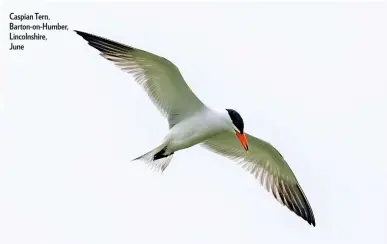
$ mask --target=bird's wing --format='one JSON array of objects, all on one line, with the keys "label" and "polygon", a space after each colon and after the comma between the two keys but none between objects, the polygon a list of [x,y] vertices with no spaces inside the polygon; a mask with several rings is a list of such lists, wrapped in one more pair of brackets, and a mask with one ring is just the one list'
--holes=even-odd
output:
[{"label": "bird's wing", "polygon": [[249,151],[246,152],[232,132],[224,132],[203,142],[202,145],[207,149],[241,163],[243,167],[256,177],[265,188],[282,204],[315,227],[315,218],[311,207],[293,172],[282,156],[273,146],[266,142],[250,135],[246,134],[249,145]]},{"label": "bird's wing", "polygon": [[89,45],[95,48],[101,52],[101,56],[111,61],[123,70],[133,75],[135,79],[145,90],[150,98],[157,107],[167,118],[171,127],[188,116],[200,110],[205,106],[192,91],[186,83],[178,69],[172,62],[164,58],[145,51],[94,35],[79,31],[74,31],[87,41]]}]

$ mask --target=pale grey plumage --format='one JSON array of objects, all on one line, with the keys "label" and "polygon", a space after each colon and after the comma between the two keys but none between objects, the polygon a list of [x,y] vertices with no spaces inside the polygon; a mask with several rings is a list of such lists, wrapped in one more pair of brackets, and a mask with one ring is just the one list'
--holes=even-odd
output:
[{"label": "pale grey plumage", "polygon": [[111,61],[123,70],[133,75],[135,79],[144,89],[150,98],[163,115],[167,117],[170,128],[188,116],[200,110],[205,106],[192,91],[186,83],[177,67],[171,62],[164,58],[139,49],[122,44],[94,35],[79,31],[75,32],[83,37],[92,46],[100,51],[102,56]]},{"label": "pale grey plumage", "polygon": [[264,141],[247,134],[247,138],[249,142],[249,151],[248,153],[240,146],[233,133],[227,131],[208,139],[201,144],[208,149],[238,162],[248,171],[260,181],[261,185],[265,187],[267,191],[272,192],[273,196],[282,204],[286,206],[291,210],[304,219],[310,224],[315,225],[315,218],[311,207],[296,178],[294,174],[281,154],[271,145]]}]

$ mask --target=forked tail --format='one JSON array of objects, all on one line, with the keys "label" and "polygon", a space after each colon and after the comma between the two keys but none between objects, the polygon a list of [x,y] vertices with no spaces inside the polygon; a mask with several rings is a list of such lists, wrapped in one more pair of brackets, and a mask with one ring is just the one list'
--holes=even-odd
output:
[{"label": "forked tail", "polygon": [[141,160],[148,164],[151,168],[163,172],[169,164],[173,156],[173,152],[168,154],[167,151],[167,145],[164,143],[152,150],[132,160],[133,161],[137,160]]}]

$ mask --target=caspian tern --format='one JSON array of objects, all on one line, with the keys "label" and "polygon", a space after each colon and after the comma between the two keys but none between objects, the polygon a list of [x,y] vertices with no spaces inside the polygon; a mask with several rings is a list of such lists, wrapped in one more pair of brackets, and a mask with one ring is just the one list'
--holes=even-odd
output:
[{"label": "caspian tern", "polygon": [[134,160],[140,159],[162,171],[168,166],[175,152],[199,144],[214,152],[238,162],[259,180],[262,185],[282,204],[302,218],[311,225],[315,226],[315,218],[311,207],[295,175],[281,154],[270,144],[244,132],[244,121],[238,112],[232,109],[214,110],[205,105],[191,90],[183,78],[178,68],[171,62],[164,58],[148,52],[91,34],[75,30],[75,32],[87,41],[89,45],[100,51],[100,55],[112,62],[123,70],[133,75],[137,83],[144,89],[151,100],[168,120],[169,126],[169,131],[160,145]]}]

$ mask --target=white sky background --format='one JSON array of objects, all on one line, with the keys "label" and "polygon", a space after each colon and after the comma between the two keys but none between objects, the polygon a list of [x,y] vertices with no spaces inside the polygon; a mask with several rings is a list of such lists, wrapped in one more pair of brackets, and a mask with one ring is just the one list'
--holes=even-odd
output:
[{"label": "white sky background", "polygon": [[[81,4],[77,3],[41,5],[25,3],[21,5],[2,5],[1,10],[1,64],[5,77],[1,82],[2,107],[0,157],[0,243],[94,243],[296,243],[386,243],[387,215],[386,153],[387,95],[386,4],[135,4],[131,3]],[[246,131],[272,143],[285,157],[297,176],[314,210],[317,227],[312,227],[281,205],[269,194],[248,173],[231,161],[205,150],[198,146],[176,153],[172,162],[163,175],[152,171],[142,162],[130,163],[131,159],[151,149],[161,141],[167,131],[167,123],[133,79],[104,59],[82,39],[73,32],[47,32],[48,42],[25,42],[25,52],[8,52],[8,16],[9,12],[28,13],[37,11],[50,15],[53,24],[58,21],[72,28],[96,34],[165,56],[177,65],[191,88],[208,105],[219,108],[233,108],[240,112],[245,121]]]}]

